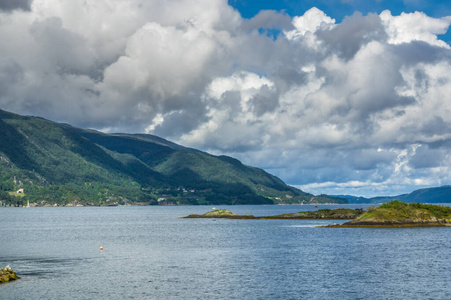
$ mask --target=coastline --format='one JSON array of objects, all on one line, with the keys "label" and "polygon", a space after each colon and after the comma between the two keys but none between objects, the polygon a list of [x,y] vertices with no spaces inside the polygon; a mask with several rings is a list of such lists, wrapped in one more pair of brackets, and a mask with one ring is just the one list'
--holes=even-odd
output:
[{"label": "coastline", "polygon": [[[211,206],[214,204],[202,204],[198,205],[192,204],[159,204],[139,203],[117,204],[108,204],[104,205],[96,204],[73,204],[71,203],[63,205],[59,204],[46,204],[42,205],[34,203],[30,203],[30,207],[40,207],[38,208],[47,207],[45,208],[54,207],[110,207],[145,206],[187,206],[191,207],[200,206]],[[307,204],[303,203],[276,203],[272,204],[217,204],[215,205],[228,206],[244,206],[248,205],[265,206],[286,206],[290,205],[303,206],[324,206],[337,205],[344,206],[348,205],[353,206],[367,205],[371,205],[371,203],[365,204],[353,204],[345,203],[347,204],[337,203],[311,203]],[[23,208],[27,206],[0,206],[0,208]]]},{"label": "coastline", "polygon": [[420,223],[398,224],[348,224],[344,223],[346,224],[337,224],[322,226],[317,226],[320,228],[405,228],[426,227],[451,227],[451,224],[435,223]]}]

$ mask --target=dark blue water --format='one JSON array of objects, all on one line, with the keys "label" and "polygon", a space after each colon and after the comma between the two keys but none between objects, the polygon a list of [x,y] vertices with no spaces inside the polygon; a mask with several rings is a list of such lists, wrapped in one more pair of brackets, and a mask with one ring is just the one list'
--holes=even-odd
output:
[{"label": "dark blue water", "polygon": [[[212,210],[210,206],[196,207],[17,208],[0,208],[0,267],[10,264],[22,279],[0,286],[0,299],[451,299],[451,228],[403,228],[399,229],[319,228],[315,226],[337,222],[320,220],[237,220],[181,219],[176,217]],[[306,210],[312,210],[314,206],[235,206],[227,208],[234,212],[258,215],[268,215]]]}]

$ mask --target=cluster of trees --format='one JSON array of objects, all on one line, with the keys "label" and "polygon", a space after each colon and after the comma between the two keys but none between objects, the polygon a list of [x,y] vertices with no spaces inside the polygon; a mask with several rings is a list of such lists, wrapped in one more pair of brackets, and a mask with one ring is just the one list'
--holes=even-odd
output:
[{"label": "cluster of trees", "polygon": [[6,180],[3,178],[1,179],[0,180],[0,191],[13,191],[14,189],[14,185],[12,181]]},{"label": "cluster of trees", "polygon": [[22,199],[9,194],[9,191],[11,191],[14,189],[14,185],[12,181],[6,179],[5,176],[1,176],[3,177],[0,177],[0,200],[2,203],[2,205],[12,205],[17,206],[22,200]]},{"label": "cluster of trees", "polygon": [[84,205],[107,205],[115,203],[116,204],[125,204],[128,202],[145,202],[145,194],[138,188],[127,186],[118,186],[110,184],[87,183],[82,185],[71,184],[65,185],[56,185],[47,187],[37,186],[32,186],[28,188],[25,198],[31,202],[40,202],[44,201],[49,203],[53,203],[61,205],[65,205],[75,201]]},{"label": "cluster of trees", "polygon": [[0,189],[0,200],[2,203],[2,205],[23,206],[23,200],[21,197],[17,197],[9,194],[8,192],[2,191]]}]

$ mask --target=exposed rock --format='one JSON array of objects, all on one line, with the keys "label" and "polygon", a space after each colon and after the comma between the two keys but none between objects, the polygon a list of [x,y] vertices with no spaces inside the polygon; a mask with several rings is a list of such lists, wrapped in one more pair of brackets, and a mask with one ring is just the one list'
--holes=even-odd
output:
[{"label": "exposed rock", "polygon": [[0,269],[0,283],[8,282],[10,281],[19,279],[19,278],[9,265],[2,269]]}]

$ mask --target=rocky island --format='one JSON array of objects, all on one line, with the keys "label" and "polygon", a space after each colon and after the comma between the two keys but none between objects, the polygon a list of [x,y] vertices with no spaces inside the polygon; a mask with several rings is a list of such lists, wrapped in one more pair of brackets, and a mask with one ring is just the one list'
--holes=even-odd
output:
[{"label": "rocky island", "polygon": [[255,219],[256,217],[252,215],[239,215],[234,213],[229,210],[223,209],[218,209],[220,210],[215,210],[202,214],[203,215],[193,214],[182,218],[216,218],[235,219]]},{"label": "rocky island", "polygon": [[319,219],[342,220],[352,220],[343,224],[338,224],[323,226],[321,227],[421,227],[444,226],[451,226],[451,207],[427,204],[415,203],[406,203],[395,200],[376,207],[370,207],[365,211],[362,209],[349,209],[345,208],[331,209],[321,209],[314,211],[306,211],[286,214],[267,216],[239,215],[225,209],[211,211],[201,215],[193,214],[183,218],[214,218],[237,219],[252,219],[256,220],[269,219]]},{"label": "rocky island", "polygon": [[337,209],[322,209],[315,211],[308,211],[293,213],[277,215],[269,216],[255,216],[246,214],[242,215],[236,214],[228,210],[224,209],[217,210],[211,211],[201,215],[195,214],[190,215],[183,218],[214,218],[237,219],[331,219],[342,220],[355,219],[363,213],[363,209],[351,209],[339,208]]},{"label": "rocky island", "polygon": [[324,227],[426,227],[447,226],[451,226],[451,207],[435,205],[415,203],[411,203],[409,204],[395,200],[381,205],[378,207],[371,207],[355,219],[346,223],[338,225],[329,225]]},{"label": "rocky island", "polygon": [[0,269],[0,284],[6,282],[19,279],[19,278],[9,265],[2,269]]}]

